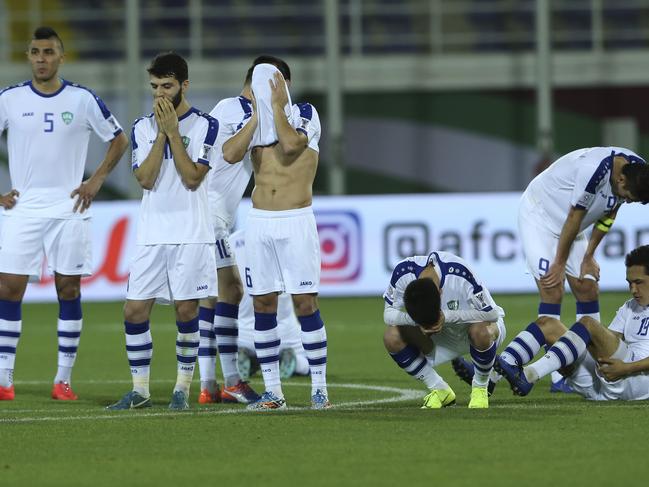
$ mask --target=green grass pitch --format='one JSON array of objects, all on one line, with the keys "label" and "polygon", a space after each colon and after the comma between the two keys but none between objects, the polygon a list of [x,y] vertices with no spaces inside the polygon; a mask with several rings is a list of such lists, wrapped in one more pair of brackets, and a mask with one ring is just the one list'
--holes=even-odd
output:
[{"label": "green grass pitch", "polygon": [[[84,329],[72,383],[80,399],[70,403],[53,402],[49,396],[56,365],[56,305],[27,305],[23,306],[23,334],[19,345],[16,373],[16,401],[0,403],[0,486],[78,486],[255,485],[323,486],[336,485],[400,486],[427,485],[436,487],[474,485],[524,486],[537,485],[593,486],[598,485],[646,485],[646,448],[649,431],[649,410],[645,403],[592,404],[572,395],[549,394],[549,382],[543,381],[528,398],[514,397],[504,383],[497,387],[489,410],[467,410],[469,387],[457,380],[447,364],[439,369],[458,394],[458,406],[439,411],[419,410],[424,387],[397,368],[382,347],[382,299],[376,298],[358,299],[321,299],[321,306],[328,333],[329,351],[328,377],[330,397],[337,407],[329,411],[313,412],[307,409],[310,391],[307,378],[291,379],[284,386],[290,410],[277,413],[245,413],[241,405],[199,407],[195,400],[199,391],[198,372],[192,390],[192,411],[173,413],[166,410],[175,377],[175,326],[171,307],[155,306],[152,321],[154,344],[152,383],[153,408],[144,411],[106,412],[103,408],[130,389],[130,376],[126,359],[120,303],[84,303]],[[535,316],[536,296],[495,296],[498,303],[505,308],[509,339]],[[608,322],[627,295],[609,294],[602,297],[603,320]],[[564,306],[564,320],[570,324],[575,308],[569,295]],[[262,388],[259,374],[251,382],[258,390]]]}]

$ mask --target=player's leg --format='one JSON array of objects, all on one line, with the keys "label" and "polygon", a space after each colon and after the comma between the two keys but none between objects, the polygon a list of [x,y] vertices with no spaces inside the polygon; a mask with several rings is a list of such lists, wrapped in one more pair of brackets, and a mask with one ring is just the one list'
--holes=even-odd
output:
[{"label": "player's leg", "polygon": [[[259,396],[246,382],[242,381],[238,366],[239,305],[243,297],[243,288],[239,273],[232,256],[229,265],[217,269],[219,299],[215,309],[214,328],[220,361],[224,379],[224,386],[222,392],[222,401],[227,402],[237,402],[245,404],[258,400]],[[226,239],[222,239],[222,250],[229,250],[224,255],[233,256]]]},{"label": "player's leg", "polygon": [[282,347],[280,351],[280,374],[282,379],[287,378],[293,375],[308,375],[310,370],[307,356],[302,343],[301,332],[301,327],[296,315],[292,299],[290,295],[283,294],[279,296],[278,309],[278,324]]},{"label": "player's leg", "polygon": [[278,292],[272,292],[266,294],[253,296],[253,307],[255,315],[254,336],[255,350],[264,381],[264,392],[258,401],[250,404],[248,409],[263,410],[285,409],[286,405],[282,389],[279,368],[279,353],[281,342],[277,322]]},{"label": "player's leg", "polygon": [[200,379],[200,387],[201,389],[198,400],[199,404],[204,404],[220,402],[221,398],[219,387],[216,378],[216,355],[217,351],[216,338],[214,331],[214,310],[217,301],[217,297],[211,297],[199,301],[199,331],[200,335],[198,355],[198,360]]},{"label": "player's leg", "polygon": [[320,315],[318,303],[317,294],[293,294],[292,298],[298,320],[300,324],[302,344],[305,350],[310,369],[312,390],[311,391],[312,405],[313,409],[326,409],[331,407],[328,398],[326,375],[327,357],[327,337],[325,325]]},{"label": "player's leg", "polygon": [[542,348],[548,348],[556,342],[562,335],[566,333],[567,329],[559,320],[551,317],[543,316],[530,324],[512,340],[500,356],[496,358],[494,369],[503,376],[510,384],[514,393],[520,395],[527,395],[532,387],[523,374],[523,366],[531,361]]},{"label": "player's leg", "polygon": [[213,244],[182,244],[169,246],[167,266],[168,284],[175,308],[177,331],[176,345],[177,367],[177,377],[169,407],[171,409],[183,410],[189,408],[189,391],[194,372],[197,359],[200,340],[199,323],[199,301],[212,295],[216,294],[216,277],[213,271],[216,267]]},{"label": "player's leg", "polygon": [[248,409],[268,411],[286,408],[279,370],[279,353],[281,342],[277,323],[278,293],[285,290],[280,263],[277,256],[276,247],[277,218],[273,218],[272,214],[283,212],[265,212],[252,209],[248,216],[245,234],[245,266],[243,279],[249,294],[253,296],[255,350],[264,380],[265,391],[257,402],[249,404]]},{"label": "player's leg", "polygon": [[106,408],[112,410],[117,410],[150,407],[151,403],[149,386],[150,380],[150,368],[153,351],[153,344],[149,319],[151,311],[156,298],[168,303],[171,299],[167,274],[168,246],[162,245],[138,245],[131,263],[124,310],[124,324],[126,351],[133,383],[132,390],[127,393],[117,402]]},{"label": "player's leg", "polygon": [[55,272],[55,284],[59,305],[59,315],[57,324],[58,346],[58,366],[52,391],[52,398],[59,400],[76,400],[77,398],[71,388],[71,374],[76,359],[82,327],[82,310],[80,298],[80,286],[81,276],[75,275],[70,276]]},{"label": "player's leg", "polygon": [[0,273],[0,400],[13,400],[15,396],[13,381],[16,351],[22,329],[21,305],[28,281],[29,276],[4,273]]},{"label": "player's leg", "polygon": [[80,280],[82,275],[90,275],[92,271],[92,258],[90,234],[90,219],[80,220],[52,220],[48,225],[44,234],[43,245],[49,268],[54,272],[57,295],[59,303],[58,336],[58,368],[52,392],[53,399],[72,400],[77,398],[70,388],[72,368],[75,362],[82,328],[82,312],[80,298]]},{"label": "player's leg", "polygon": [[254,340],[255,316],[252,298],[248,293],[244,293],[239,307],[238,332],[237,346],[239,351],[238,356],[238,370],[243,380],[247,380],[259,370],[259,365],[256,354]]},{"label": "player's leg", "polygon": [[434,354],[434,345],[430,338],[425,336],[417,326],[386,326],[383,339],[385,348],[398,366],[408,374],[425,385],[430,393],[424,398],[424,407],[434,409],[452,405],[455,401],[455,394],[449,386],[431,365],[427,356]]},{"label": "player's leg", "polygon": [[576,323],[549,348],[546,354],[540,359],[524,369],[525,376],[530,383],[534,383],[549,373],[569,366],[574,363],[588,350],[593,357],[610,357],[615,353],[619,346],[620,339],[612,332],[590,317],[584,317]]},{"label": "player's leg", "polygon": [[468,332],[470,344],[470,353],[474,368],[474,373],[472,383],[472,390],[469,408],[488,408],[488,393],[487,389],[491,372],[494,364],[498,344],[499,330],[496,323],[474,323],[470,325]]},{"label": "player's leg", "polygon": [[43,234],[48,223],[48,219],[32,218],[20,218],[3,215],[0,227],[0,400],[13,400],[15,395],[13,381],[16,352],[22,328],[22,318],[21,311],[23,298],[29,278],[40,278],[43,256]]}]

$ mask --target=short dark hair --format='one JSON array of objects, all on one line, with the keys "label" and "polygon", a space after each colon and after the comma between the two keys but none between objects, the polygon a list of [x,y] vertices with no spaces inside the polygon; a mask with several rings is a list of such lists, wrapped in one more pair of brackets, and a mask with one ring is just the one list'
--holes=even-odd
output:
[{"label": "short dark hair", "polygon": [[57,33],[52,27],[46,26],[41,26],[36,28],[32,36],[32,40],[47,40],[53,38],[57,40],[60,46],[62,52],[64,50],[63,42]]},{"label": "short dark hair", "polygon": [[175,52],[171,51],[170,52],[160,53],[152,60],[147,71],[150,75],[160,78],[173,77],[181,83],[188,80],[188,65],[184,58]]},{"label": "short dark hair", "polygon": [[644,204],[649,203],[649,165],[637,162],[625,164],[622,168],[622,173],[626,178],[626,188],[631,194],[633,198]]},{"label": "short dark hair", "polygon": [[440,317],[441,298],[439,289],[433,280],[429,278],[420,278],[409,283],[404,292],[404,305],[409,316],[419,325],[426,327],[430,327],[437,323]]},{"label": "short dark hair", "polygon": [[259,55],[253,62],[250,68],[248,69],[245,80],[245,84],[250,84],[252,80],[252,75],[255,67],[260,64],[270,64],[275,66],[282,74],[285,80],[290,81],[291,79],[291,74],[290,69],[287,63],[283,60],[277,57],[269,55]]},{"label": "short dark hair", "polygon": [[649,275],[649,245],[644,245],[634,249],[626,255],[625,260],[625,264],[627,268],[633,266],[643,266],[645,270],[645,274]]}]

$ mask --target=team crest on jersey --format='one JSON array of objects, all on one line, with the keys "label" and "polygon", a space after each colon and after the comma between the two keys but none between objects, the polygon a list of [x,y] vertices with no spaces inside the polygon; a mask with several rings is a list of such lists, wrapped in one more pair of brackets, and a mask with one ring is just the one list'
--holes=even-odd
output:
[{"label": "team crest on jersey", "polygon": [[186,150],[189,145],[190,141],[190,138],[186,136],[183,136],[182,139],[183,144]]},{"label": "team crest on jersey", "polygon": [[63,112],[61,115],[63,121],[66,125],[70,125],[72,123],[74,116],[72,112],[66,111],[67,112]]},{"label": "team crest on jersey", "polygon": [[452,300],[447,302],[447,306],[449,310],[458,310],[459,306],[459,301],[457,300]]}]

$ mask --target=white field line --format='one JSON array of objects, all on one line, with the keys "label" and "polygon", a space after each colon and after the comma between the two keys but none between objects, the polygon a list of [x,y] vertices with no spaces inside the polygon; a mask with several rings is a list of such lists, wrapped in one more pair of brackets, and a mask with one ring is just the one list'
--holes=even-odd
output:
[{"label": "white field line", "polygon": [[[188,411],[161,411],[157,412],[135,411],[130,413],[105,411],[98,408],[78,408],[55,411],[65,414],[70,412],[95,413],[91,415],[63,416],[24,417],[16,418],[0,418],[0,423],[14,423],[58,421],[107,420],[144,418],[152,418],[171,415],[192,416],[237,414],[256,413],[242,407],[234,409],[196,409]],[[336,403],[333,409],[345,411],[360,409],[376,410],[381,408],[367,408],[363,406],[373,406],[417,399],[423,397],[423,391],[419,390],[361,384],[327,384],[332,389],[341,388],[345,389],[368,390],[395,394],[387,398],[361,401],[352,401]],[[4,414],[25,414],[52,413],[52,409],[27,409],[23,410],[4,410]],[[126,383],[130,385],[131,381],[76,381],[76,383],[101,383],[105,384]],[[297,386],[310,387],[310,383],[286,383],[285,386]],[[306,407],[289,407],[288,411],[306,411],[311,409]],[[158,382],[174,382],[169,380],[161,380]]]}]

